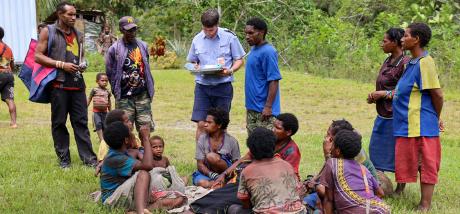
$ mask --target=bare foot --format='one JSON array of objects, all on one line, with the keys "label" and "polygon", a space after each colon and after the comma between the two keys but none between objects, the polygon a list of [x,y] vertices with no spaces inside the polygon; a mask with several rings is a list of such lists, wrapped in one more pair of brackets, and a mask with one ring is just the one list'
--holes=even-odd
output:
[{"label": "bare foot", "polygon": [[14,129],[18,128],[17,124],[10,124],[10,128]]},{"label": "bare foot", "polygon": [[406,184],[404,183],[398,183],[396,188],[393,194],[393,195],[398,196],[402,194],[405,188]]},{"label": "bare foot", "polygon": [[144,214],[152,214],[148,209],[144,209],[143,213],[144,211]]},{"label": "bare foot", "polygon": [[419,204],[417,207],[417,211],[420,212],[428,212],[430,210],[430,206],[426,207]]}]

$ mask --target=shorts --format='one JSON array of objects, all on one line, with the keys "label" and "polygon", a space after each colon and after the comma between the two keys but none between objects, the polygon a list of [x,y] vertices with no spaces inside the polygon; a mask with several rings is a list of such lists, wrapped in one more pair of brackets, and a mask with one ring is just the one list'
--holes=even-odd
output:
[{"label": "shorts", "polygon": [[[192,179],[193,185],[197,185],[197,183],[201,180],[206,180],[208,181],[212,179],[208,177],[209,176],[203,174],[203,173],[198,170],[196,170],[192,175]],[[229,160],[221,155],[221,159],[225,161],[226,162],[228,167],[230,167],[232,165],[232,161],[230,160]]]},{"label": "shorts", "polygon": [[14,100],[14,75],[10,72],[0,72],[0,87],[1,99],[2,101],[6,101],[8,99]]},{"label": "shorts", "polygon": [[104,122],[105,124],[105,120],[107,113],[108,112],[93,112],[93,121],[94,131],[104,130],[105,127]]},{"label": "shorts", "polygon": [[259,127],[263,127],[268,129],[271,130],[273,129],[273,123],[275,119],[276,118],[272,115],[269,119],[263,121],[262,118],[262,113],[251,110],[247,110],[246,121],[247,123],[246,127],[248,132],[248,136],[255,128]]},{"label": "shorts", "polygon": [[233,87],[230,81],[226,83],[222,83],[217,85],[204,85],[196,83],[195,88],[194,104],[193,109],[191,120],[195,122],[201,121],[205,121],[207,114],[207,112],[210,108],[215,107],[221,108],[229,113],[231,108],[231,103],[233,96]]},{"label": "shorts", "polygon": [[150,131],[153,133],[155,126],[152,116],[151,104],[151,100],[147,92],[131,97],[127,98],[123,98],[116,101],[116,108],[123,110],[128,114],[129,120],[135,124],[137,131],[139,131],[142,125],[150,125]]},{"label": "shorts", "polygon": [[441,146],[439,137],[396,137],[395,158],[395,175],[397,183],[405,183],[416,182],[418,171],[420,171],[420,179],[421,183],[432,184],[436,184],[438,181],[438,173],[440,168],[441,154]]}]

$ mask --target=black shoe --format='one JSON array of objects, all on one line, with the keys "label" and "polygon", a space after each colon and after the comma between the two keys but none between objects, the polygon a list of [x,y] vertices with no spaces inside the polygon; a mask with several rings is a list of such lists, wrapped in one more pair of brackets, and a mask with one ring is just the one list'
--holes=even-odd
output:
[{"label": "black shoe", "polygon": [[63,169],[69,169],[71,166],[72,165],[68,162],[60,162],[60,168]]}]

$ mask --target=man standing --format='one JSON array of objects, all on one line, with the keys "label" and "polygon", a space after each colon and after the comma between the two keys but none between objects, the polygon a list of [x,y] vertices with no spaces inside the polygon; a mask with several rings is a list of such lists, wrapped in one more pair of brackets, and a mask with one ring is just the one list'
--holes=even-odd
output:
[{"label": "man standing", "polygon": [[7,44],[3,43],[4,31],[0,26],[0,86],[1,100],[5,102],[8,106],[9,111],[10,115],[10,128],[17,128],[16,119],[16,107],[14,101],[14,77],[13,73],[14,67],[14,59],[12,51]]},{"label": "man standing", "polygon": [[71,163],[69,147],[69,134],[66,126],[67,116],[69,113],[71,123],[74,133],[80,158],[86,166],[96,166],[96,156],[93,150],[87,125],[88,121],[84,79],[81,72],[87,66],[80,62],[83,53],[82,46],[83,35],[74,28],[76,17],[76,9],[73,4],[66,2],[62,2],[57,5],[56,12],[58,19],[55,24],[51,25],[41,30],[38,44],[36,48],[35,59],[36,63],[40,64],[47,67],[55,67],[57,70],[57,77],[51,84],[50,90],[51,112],[52,132],[55,150],[60,162],[60,168],[69,168]]},{"label": "man standing", "polygon": [[246,62],[245,83],[245,100],[247,112],[247,129],[249,134],[257,127],[273,128],[274,116],[277,116],[280,112],[280,103],[279,80],[282,78],[278,67],[278,56],[275,48],[265,40],[265,37],[268,29],[265,21],[259,18],[253,18],[248,20],[245,28],[246,40],[252,48]]},{"label": "man standing", "polygon": [[146,43],[136,38],[136,33],[138,28],[134,18],[126,15],[119,20],[119,28],[124,37],[115,42],[109,49],[105,57],[106,69],[106,73],[110,82],[112,91],[116,100],[116,108],[123,110],[127,113],[130,121],[134,123],[139,133],[141,125],[149,125],[152,132],[154,129],[154,124],[152,116],[151,105],[152,99],[154,95],[154,81],[150,70],[148,50]]},{"label": "man standing", "polygon": [[219,27],[219,12],[215,9],[209,9],[201,15],[202,31],[195,36],[192,42],[187,58],[188,62],[196,63],[197,67],[201,66],[221,64],[224,69],[220,74],[214,75],[196,75],[195,80],[195,96],[192,116],[191,120],[197,122],[196,139],[204,132],[204,125],[207,111],[212,107],[217,107],[230,112],[232,97],[233,99],[233,87],[231,82],[233,81],[233,73],[240,68],[243,63],[242,59],[245,53],[236,35],[227,29]]}]

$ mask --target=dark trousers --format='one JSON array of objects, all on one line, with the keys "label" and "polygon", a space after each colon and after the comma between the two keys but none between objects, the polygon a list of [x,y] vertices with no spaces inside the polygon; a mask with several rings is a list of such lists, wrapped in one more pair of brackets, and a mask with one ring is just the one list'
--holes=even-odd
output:
[{"label": "dark trousers", "polygon": [[56,154],[61,162],[71,163],[69,147],[69,133],[66,127],[67,116],[69,113],[72,127],[74,131],[75,140],[77,145],[79,155],[84,164],[92,164],[96,162],[96,156],[93,151],[88,128],[87,104],[85,91],[72,91],[55,88],[51,88],[51,111],[52,133]]}]

